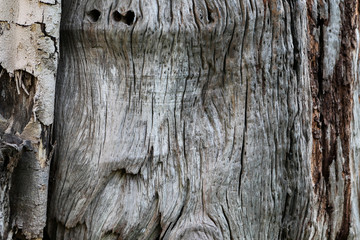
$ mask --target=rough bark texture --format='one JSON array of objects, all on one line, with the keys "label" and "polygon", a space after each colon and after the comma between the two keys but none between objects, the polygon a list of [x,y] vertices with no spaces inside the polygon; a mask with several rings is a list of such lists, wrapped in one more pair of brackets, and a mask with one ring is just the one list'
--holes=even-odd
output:
[{"label": "rough bark texture", "polygon": [[292,1],[241,0],[117,1],[65,0],[63,4],[61,50],[62,55],[58,78],[54,136],[58,144],[54,163],[48,232],[52,239],[359,239],[359,125],[360,110],[358,71],[359,42],[358,23],[358,2],[346,0]]},{"label": "rough bark texture", "polygon": [[60,4],[52,0],[39,0],[34,1],[22,0],[11,1],[5,0],[0,0],[0,207],[0,239],[29,239],[42,238],[47,216],[47,208],[50,150],[50,126],[53,120],[55,86],[58,52],[58,44],[60,13]]}]

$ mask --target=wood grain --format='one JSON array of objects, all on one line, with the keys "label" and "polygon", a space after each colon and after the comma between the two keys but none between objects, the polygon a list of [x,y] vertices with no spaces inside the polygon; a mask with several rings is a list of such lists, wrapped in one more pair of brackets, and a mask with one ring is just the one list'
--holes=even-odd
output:
[{"label": "wood grain", "polygon": [[[358,172],[357,122],[351,116],[354,107],[351,100],[357,91],[358,41],[358,12],[347,7],[348,1],[333,0],[323,1],[190,0],[172,1],[119,1],[63,0],[61,40],[61,55],[56,92],[55,137],[58,145],[54,160],[48,232],[54,239],[357,239],[359,226],[355,216],[358,206],[357,196]],[[323,121],[329,118],[335,119],[325,123],[328,127],[319,127],[314,123],[317,116]],[[321,93],[319,85],[329,86],[328,93]],[[335,151],[327,151],[327,145]]]}]

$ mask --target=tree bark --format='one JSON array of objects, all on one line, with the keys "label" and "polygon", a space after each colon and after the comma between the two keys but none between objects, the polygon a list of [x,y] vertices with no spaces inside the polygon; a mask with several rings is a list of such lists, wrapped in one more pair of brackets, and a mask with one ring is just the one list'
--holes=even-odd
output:
[{"label": "tree bark", "polygon": [[0,0],[0,152],[0,239],[35,239],[42,238],[47,217],[48,189],[51,148],[50,141],[51,125],[53,121],[56,73],[58,60],[58,46],[60,15],[60,4],[54,0],[38,0],[34,1],[18,0],[9,1],[5,0]]}]

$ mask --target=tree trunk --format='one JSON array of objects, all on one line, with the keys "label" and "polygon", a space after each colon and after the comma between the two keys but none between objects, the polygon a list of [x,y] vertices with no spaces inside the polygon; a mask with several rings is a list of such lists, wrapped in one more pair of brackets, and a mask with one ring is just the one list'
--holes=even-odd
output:
[{"label": "tree trunk", "polygon": [[[50,239],[337,239],[360,239],[359,203],[360,164],[359,27],[359,0],[194,0],[158,1],[62,0],[61,55],[57,79],[54,130],[52,136],[56,145],[51,174],[47,233]],[[6,6],[0,31],[1,95],[1,145],[0,238],[8,238],[20,228],[26,238],[41,237],[46,218],[47,184],[50,153],[49,136],[52,117],[53,86],[57,52],[56,17],[59,2],[39,4],[50,11],[35,21],[40,11],[26,1],[18,0],[17,9],[5,0],[0,0],[0,6]],[[34,9],[31,20],[23,20],[23,10]],[[24,36],[34,39],[34,43],[22,45]]]},{"label": "tree trunk", "polygon": [[57,88],[55,138],[58,144],[54,166],[54,179],[50,206],[49,231],[53,239],[323,239],[359,239],[359,171],[359,133],[358,58],[359,54],[358,19],[358,1],[349,0],[305,1],[281,0],[277,1],[243,0],[119,1],[63,0],[61,57]]},{"label": "tree trunk", "polygon": [[47,216],[47,204],[50,161],[51,155],[50,134],[54,108],[56,74],[58,54],[58,41],[60,17],[60,4],[54,0],[37,0],[33,1],[21,0],[0,0],[0,239],[29,239],[42,238]]}]

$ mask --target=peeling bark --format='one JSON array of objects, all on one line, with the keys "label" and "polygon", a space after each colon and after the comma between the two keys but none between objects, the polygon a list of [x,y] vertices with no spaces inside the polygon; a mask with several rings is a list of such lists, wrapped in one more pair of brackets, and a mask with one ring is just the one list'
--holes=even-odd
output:
[{"label": "peeling bark", "polygon": [[1,152],[0,157],[1,167],[0,171],[1,179],[0,200],[1,204],[0,217],[0,239],[41,239],[46,225],[49,172],[51,153],[52,148],[49,136],[53,119],[55,86],[58,52],[58,42],[60,14],[60,3],[53,1],[28,1],[22,0],[12,1],[0,0],[0,136],[0,142]]}]

